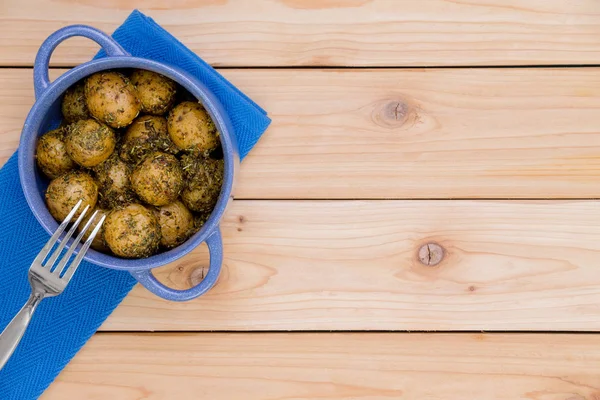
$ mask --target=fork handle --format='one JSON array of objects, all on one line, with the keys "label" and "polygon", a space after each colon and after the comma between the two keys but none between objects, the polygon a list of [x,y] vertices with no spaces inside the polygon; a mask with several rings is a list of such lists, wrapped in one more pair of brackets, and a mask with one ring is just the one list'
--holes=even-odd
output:
[{"label": "fork handle", "polygon": [[28,300],[18,313],[15,316],[0,335],[0,369],[2,369],[15,350],[24,334],[35,310],[44,297],[43,294],[37,293],[32,293]]}]

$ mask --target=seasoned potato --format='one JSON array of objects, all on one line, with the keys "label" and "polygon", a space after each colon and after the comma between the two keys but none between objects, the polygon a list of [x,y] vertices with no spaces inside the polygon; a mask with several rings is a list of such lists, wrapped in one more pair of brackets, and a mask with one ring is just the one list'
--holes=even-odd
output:
[{"label": "seasoned potato", "polygon": [[138,118],[129,126],[121,142],[120,157],[125,161],[131,163],[137,163],[150,153],[157,151],[173,154],[177,153],[178,149],[170,139],[167,130],[167,120],[163,117],[146,115]]},{"label": "seasoned potato", "polygon": [[93,178],[87,173],[79,171],[71,171],[51,181],[48,187],[45,195],[46,203],[50,213],[56,220],[60,222],[65,219],[68,214],[80,199],[82,203],[76,215],[77,217],[87,204],[92,210],[97,203],[98,191],[97,185]]},{"label": "seasoned potato", "polygon": [[55,178],[74,169],[76,165],[67,153],[64,141],[64,129],[59,128],[46,133],[39,138],[36,149],[36,160],[39,167],[44,174],[50,178]]},{"label": "seasoned potato", "polygon": [[160,207],[155,210],[155,215],[158,221],[161,231],[161,244],[163,247],[170,248],[177,246],[187,240],[194,230],[194,218],[191,212],[186,208],[184,204],[179,201],[174,202]]},{"label": "seasoned potato", "polygon": [[[94,213],[94,212],[98,211],[98,213],[94,219],[91,225],[83,236],[83,243],[87,240],[91,234],[96,224],[99,223],[102,217],[108,214],[108,211],[97,207],[93,211],[88,211],[82,220],[78,228],[79,233],[87,223]],[[104,232],[104,224],[97,234],[92,242],[91,247],[94,249],[104,253],[110,253],[110,249],[107,245],[105,241],[103,236]]]},{"label": "seasoned potato", "polygon": [[126,258],[144,258],[154,254],[157,250],[160,242],[161,234],[159,226],[155,216],[152,212],[145,207],[139,204],[130,204],[123,208],[115,209],[109,213],[104,225],[104,238],[107,244],[114,254]]},{"label": "seasoned potato", "polygon": [[175,98],[176,90],[176,86],[175,82],[168,78],[155,72],[144,70],[135,70],[131,76],[131,81],[136,88],[138,98],[141,104],[141,112],[154,115],[163,115],[171,106]]},{"label": "seasoned potato", "polygon": [[194,225],[190,234],[190,236],[194,234],[200,230],[204,225],[207,221],[210,216],[210,212],[206,213],[196,213],[194,216]]},{"label": "seasoned potato", "polygon": [[132,202],[135,198],[134,194],[131,188],[130,179],[132,170],[131,166],[126,163],[119,158],[115,152],[113,155],[93,169],[96,178],[99,184],[99,201],[103,207],[111,209],[117,206]]},{"label": "seasoned potato", "polygon": [[140,104],[137,98],[135,88],[125,76],[116,72],[99,72],[87,78],[85,82],[85,91],[86,103],[92,116],[102,122],[114,128],[120,128],[128,125],[136,118],[140,111]]},{"label": "seasoned potato", "polygon": [[100,123],[92,119],[78,121],[70,125],[66,129],[67,132],[65,142],[67,152],[74,161],[81,166],[89,168],[97,165],[108,159],[114,150],[116,145],[116,139],[114,131],[107,126]]},{"label": "seasoned potato", "polygon": [[219,142],[216,128],[213,122],[201,104],[187,101],[179,104],[172,109],[168,117],[168,131],[173,143],[182,150],[198,150],[202,152],[209,152],[218,146]]},{"label": "seasoned potato", "polygon": [[223,160],[215,160],[210,158],[200,159],[193,155],[185,155],[182,159],[183,168],[185,171],[185,180],[186,184],[181,194],[181,198],[184,204],[192,211],[204,213],[211,213],[218,199],[222,187],[224,172],[224,165]]},{"label": "seasoned potato", "polygon": [[131,181],[132,187],[136,194],[146,203],[156,206],[161,206],[175,201],[179,195],[183,187],[183,173],[178,160],[172,155],[160,152],[156,152],[147,156],[143,162],[136,166],[131,176]]},{"label": "seasoned potato", "polygon": [[90,117],[89,111],[86,103],[83,82],[78,82],[78,83],[70,87],[65,93],[63,98],[61,107],[65,122],[70,124],[79,120],[91,118]]}]

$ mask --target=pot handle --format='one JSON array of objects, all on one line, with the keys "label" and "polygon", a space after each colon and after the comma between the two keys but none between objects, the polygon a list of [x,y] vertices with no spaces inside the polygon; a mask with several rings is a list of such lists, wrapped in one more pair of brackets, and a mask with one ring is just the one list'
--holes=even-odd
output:
[{"label": "pot handle", "polygon": [[223,258],[223,246],[221,233],[218,226],[215,231],[207,238],[206,243],[208,247],[210,256],[210,260],[208,273],[200,283],[190,289],[184,290],[178,290],[170,288],[162,284],[155,278],[150,270],[142,270],[130,272],[133,277],[148,290],[154,294],[162,298],[173,301],[187,301],[195,298],[205,293],[214,286],[220,274]]},{"label": "pot handle", "polygon": [[129,55],[115,40],[103,32],[90,26],[84,25],[72,25],[60,29],[49,36],[42,44],[36,56],[34,67],[34,89],[37,100],[50,84],[48,72],[49,64],[51,56],[54,50],[60,43],[69,38],[75,36],[80,36],[88,38],[99,44],[104,50],[108,56],[125,56]]}]

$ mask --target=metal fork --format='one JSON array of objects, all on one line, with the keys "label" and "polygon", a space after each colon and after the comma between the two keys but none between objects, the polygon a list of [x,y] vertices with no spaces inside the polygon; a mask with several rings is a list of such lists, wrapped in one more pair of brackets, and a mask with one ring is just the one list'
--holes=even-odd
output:
[{"label": "metal fork", "polygon": [[34,260],[30,267],[28,277],[32,292],[26,303],[6,327],[0,335],[0,370],[5,365],[18,345],[25,332],[34,312],[39,304],[44,298],[56,296],[63,292],[79,265],[105,220],[105,216],[96,224],[92,232],[80,249],[73,262],[67,265],[75,249],[97,216],[97,210],[87,222],[58,264],[54,266],[66,244],[73,235],[90,207],[86,206],[55,250],[45,262],[44,261],[82,204],[81,199],[70,212]]}]

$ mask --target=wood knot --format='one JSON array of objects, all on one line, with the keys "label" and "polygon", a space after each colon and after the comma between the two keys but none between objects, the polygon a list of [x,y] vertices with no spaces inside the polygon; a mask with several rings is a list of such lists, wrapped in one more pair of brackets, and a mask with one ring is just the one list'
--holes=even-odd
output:
[{"label": "wood knot", "polygon": [[401,121],[405,120],[408,114],[409,110],[407,103],[395,102],[391,102],[386,107],[386,111],[390,118],[392,118],[397,121]]},{"label": "wood knot", "polygon": [[189,277],[190,281],[192,287],[197,285],[198,284],[203,280],[206,275],[208,271],[208,267],[204,266],[200,266],[200,267],[194,269],[191,273]]},{"label": "wood knot", "polygon": [[243,215],[239,215],[237,219],[239,224],[238,223],[237,230],[239,232],[240,232],[244,229],[241,227],[245,224],[246,220],[244,216]]},{"label": "wood knot", "polygon": [[444,256],[444,249],[439,245],[435,243],[429,243],[424,245],[419,249],[418,254],[419,261],[423,264],[429,266],[435,266],[441,262]]},{"label": "wood knot", "polygon": [[375,106],[372,115],[372,119],[376,124],[385,128],[392,129],[401,127],[410,128],[419,119],[415,108],[408,102],[402,99],[390,99],[379,102]]}]

